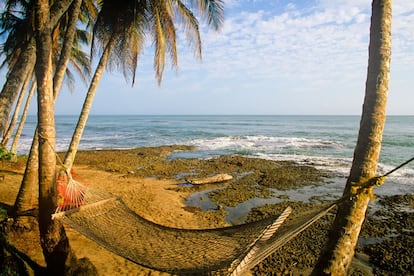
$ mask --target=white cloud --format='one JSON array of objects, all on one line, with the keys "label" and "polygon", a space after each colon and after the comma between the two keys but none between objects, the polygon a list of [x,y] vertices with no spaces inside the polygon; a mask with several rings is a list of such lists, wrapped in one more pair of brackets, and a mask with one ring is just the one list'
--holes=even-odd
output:
[{"label": "white cloud", "polygon": [[235,71],[247,70],[251,76],[263,77],[263,72],[267,75],[273,71],[275,76],[281,76],[295,78],[299,77],[303,74],[316,74],[315,68],[321,70],[325,68],[330,71],[334,60],[339,66],[341,55],[345,64],[349,59],[351,55],[361,59],[365,54],[360,49],[366,50],[368,28],[367,15],[361,13],[361,9],[353,8],[345,12],[331,9],[316,10],[309,15],[306,11],[302,11],[290,5],[288,11],[278,15],[272,15],[272,11],[245,12],[228,18],[223,29],[219,35],[208,33],[205,45],[206,57],[205,64],[213,67],[219,63],[221,68],[230,74],[237,75]]},{"label": "white cloud", "polygon": [[[234,113],[346,113],[359,114],[364,90],[368,58],[369,28],[371,12],[370,0],[323,0],[312,3],[308,1],[275,1],[270,3],[266,0],[248,1],[226,0],[226,18],[223,28],[218,33],[203,27],[203,62],[199,63],[188,49],[184,38],[180,43],[179,70],[177,74],[166,69],[161,92],[176,98],[177,113],[191,113],[188,108],[183,112],[180,106],[200,106],[191,101],[200,101],[204,104],[193,112],[209,113],[209,108],[219,113],[230,113],[223,107],[230,102]],[[397,113],[412,113],[412,108],[407,108],[407,102],[414,102],[414,97],[406,92],[414,85],[408,76],[414,74],[414,2],[403,0],[394,1],[393,12],[393,48],[391,84],[391,90],[399,90],[404,99],[399,100],[394,93],[390,93],[391,108]],[[135,90],[141,91],[136,100],[138,106],[146,96],[145,111],[150,107],[149,99],[155,100],[155,95],[148,96],[148,91],[158,90],[152,69],[152,50],[147,50],[141,60]],[[169,102],[157,98],[156,107]],[[168,106],[168,110],[173,110],[173,106]],[[223,104],[217,105],[218,99]]]}]

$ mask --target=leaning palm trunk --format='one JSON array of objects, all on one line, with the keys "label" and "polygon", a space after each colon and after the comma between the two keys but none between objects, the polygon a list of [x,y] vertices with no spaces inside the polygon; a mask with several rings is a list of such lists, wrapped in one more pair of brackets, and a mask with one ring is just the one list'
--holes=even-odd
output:
[{"label": "leaning palm trunk", "polygon": [[372,9],[368,69],[364,102],[357,144],[355,150],[352,166],[343,195],[350,198],[339,206],[338,212],[326,246],[316,265],[313,275],[345,275],[351,263],[362,224],[364,220],[368,204],[371,198],[372,185],[362,186],[375,177],[382,141],[382,135],[386,118],[386,104],[387,100],[391,53],[391,42],[392,0],[373,0]]},{"label": "leaning palm trunk", "polygon": [[[33,68],[36,61],[36,42],[34,37],[31,37],[27,43],[26,47],[20,55],[13,67],[11,71],[8,72],[6,81],[0,93],[0,135],[4,132],[7,125],[8,118],[13,104],[23,83],[24,79],[28,73]],[[58,21],[67,10],[69,6],[74,0],[61,0],[59,1],[55,1],[50,14],[50,26],[56,26]]]},{"label": "leaning palm trunk", "polygon": [[20,186],[19,191],[14,204],[12,213],[15,218],[15,222],[19,227],[24,228],[30,229],[31,225],[25,216],[21,215],[28,215],[28,212],[35,209],[38,204],[38,187],[34,184],[38,183],[38,170],[39,166],[38,151],[38,133],[36,128],[33,141],[30,149],[29,156],[23,179]]},{"label": "leaning palm trunk", "polygon": [[70,144],[64,160],[64,164],[65,168],[69,171],[72,167],[83,132],[88,118],[94,97],[98,88],[99,82],[106,67],[110,53],[116,40],[112,38],[108,43],[104,50],[102,54],[99,62],[90,85],[82,108],[81,113]]},{"label": "leaning palm trunk", "polygon": [[5,131],[7,125],[10,112],[11,112],[12,106],[23,84],[25,79],[28,75],[33,69],[35,64],[36,58],[36,44],[34,39],[31,39],[26,48],[20,55],[17,61],[12,68],[12,70],[8,72],[7,79],[0,93],[0,135]]},{"label": "leaning palm trunk", "polygon": [[[26,102],[22,113],[18,127],[14,136],[10,151],[13,155],[12,159],[13,158],[17,158],[17,147],[23,128],[24,124],[25,124],[28,112],[33,95],[36,88],[36,83],[34,80],[27,96]],[[36,153],[37,155],[37,150]]]},{"label": "leaning palm trunk", "polygon": [[82,0],[74,0],[69,10],[69,15],[70,17],[68,26],[65,33],[64,39],[65,43],[64,44],[57,64],[55,73],[53,81],[53,87],[54,95],[55,99],[56,99],[61,88],[66,70],[71,56],[71,52],[74,39],[76,35],[76,27],[78,20],[81,8]]},{"label": "leaning palm trunk", "polygon": [[[31,227],[30,219],[26,216],[21,215],[30,215],[29,212],[36,209],[38,206],[38,186],[36,185],[38,182],[38,161],[39,163],[38,154],[38,133],[36,128],[29,153],[24,174],[13,208],[12,213],[15,218],[15,223],[18,227],[30,229]],[[17,147],[26,119],[31,100],[35,91],[36,85],[36,81],[34,81],[27,97],[25,106],[10,150],[13,154],[13,158],[17,159]]]},{"label": "leaning palm trunk", "polygon": [[16,104],[12,118],[9,124],[8,128],[3,137],[1,144],[1,146],[6,147],[11,137],[15,127],[19,115],[20,109],[24,99],[25,94],[30,82],[30,80],[33,74],[32,70],[27,76],[22,87],[21,91]]}]

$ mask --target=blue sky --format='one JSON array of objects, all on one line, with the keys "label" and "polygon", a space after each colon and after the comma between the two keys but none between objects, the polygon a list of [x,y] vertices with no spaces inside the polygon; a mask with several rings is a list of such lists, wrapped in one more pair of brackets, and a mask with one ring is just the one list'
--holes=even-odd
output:
[{"label": "blue sky", "polygon": [[[198,62],[184,38],[179,41],[179,67],[177,71],[167,64],[162,84],[158,86],[153,68],[153,50],[150,44],[145,50],[139,62],[135,87],[125,81],[121,73],[106,71],[100,84],[92,109],[92,114],[350,114],[361,115],[367,68],[371,0],[361,0],[281,1],[275,0],[225,0],[225,23],[218,33],[203,27],[202,35],[203,47],[203,60]],[[414,114],[414,1],[395,0],[393,4],[393,39],[388,114],[397,115]],[[56,106],[56,114],[77,114],[80,110],[87,87],[79,81],[74,92],[63,90]]]}]

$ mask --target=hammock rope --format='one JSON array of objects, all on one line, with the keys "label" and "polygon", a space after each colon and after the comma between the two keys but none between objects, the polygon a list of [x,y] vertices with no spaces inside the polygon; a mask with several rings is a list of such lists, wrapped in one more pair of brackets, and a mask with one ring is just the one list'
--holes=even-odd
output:
[{"label": "hammock rope", "polygon": [[[279,218],[274,216],[258,221],[229,227],[199,230],[195,229],[182,229],[163,226],[145,219],[134,212],[119,198],[108,193],[85,186],[71,177],[69,172],[65,171],[68,176],[65,192],[70,193],[57,208],[52,219],[58,219],[70,226],[80,233],[112,252],[133,262],[148,268],[175,274],[199,274],[240,275],[245,271],[252,268],[329,212],[336,206],[342,202],[353,198],[346,194],[332,203],[320,207],[313,213],[300,217],[291,226],[287,227],[280,233],[276,231],[289,215],[292,210],[288,207]],[[375,185],[381,185],[387,176],[414,160],[413,158],[382,175],[360,184],[357,194]]]},{"label": "hammock rope", "polygon": [[[240,264],[253,248],[262,246],[261,237],[270,238],[277,229],[290,214],[291,209],[287,208],[279,218],[273,216],[263,220],[235,226],[209,229],[182,229],[163,226],[150,221],[133,212],[120,198],[101,192],[95,195],[96,190],[88,187],[84,188],[84,194],[83,205],[75,209],[59,211],[53,215],[53,219],[59,219],[77,231],[110,251],[135,263],[149,268],[176,274],[203,274],[213,271],[220,271],[225,274],[230,273],[239,266],[238,271],[244,271],[248,266]],[[74,179],[71,185],[83,185]]]}]

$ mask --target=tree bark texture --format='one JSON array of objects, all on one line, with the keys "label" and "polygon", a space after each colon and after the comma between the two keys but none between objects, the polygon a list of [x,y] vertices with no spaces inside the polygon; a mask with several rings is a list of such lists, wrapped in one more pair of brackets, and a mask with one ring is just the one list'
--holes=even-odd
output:
[{"label": "tree bark texture", "polygon": [[[38,154],[38,129],[36,129],[31,148],[23,180],[17,197],[15,202],[14,211],[15,214],[19,214],[33,208],[38,204],[32,198],[39,193],[33,193],[33,189],[37,186]],[[55,101],[58,96],[70,56],[74,38],[76,34],[76,25],[79,16],[82,0],[74,0],[70,10],[70,23],[65,35],[65,41],[53,79],[53,96]],[[22,117],[22,121],[25,119],[30,102],[28,97],[28,102],[26,103],[25,112]],[[18,139],[12,145],[12,152],[17,150],[16,149]],[[15,133],[18,138],[17,134],[20,134],[21,130],[19,125],[20,132]],[[22,220],[20,224],[25,223]]]},{"label": "tree bark texture", "polygon": [[11,137],[18,119],[19,114],[21,106],[23,102],[26,91],[29,85],[31,79],[33,75],[33,74],[32,70],[27,76],[25,81],[24,82],[19,95],[16,105],[14,109],[13,115],[6,132],[5,133],[2,140],[1,144],[3,147],[7,147],[7,145]]},{"label": "tree bark texture", "polygon": [[73,43],[76,33],[76,28],[81,8],[82,0],[74,0],[69,10],[69,22],[64,38],[64,43],[56,69],[54,77],[53,86],[54,96],[56,100],[60,91],[69,60],[70,60]]},{"label": "tree bark texture", "polygon": [[361,185],[376,176],[377,166],[381,148],[382,136],[386,118],[386,107],[388,92],[391,52],[391,32],[392,10],[392,0],[373,0],[370,33],[369,55],[365,95],[357,143],[354,154],[351,170],[344,191],[344,196],[349,198],[339,205],[338,212],[325,249],[319,259],[312,275],[346,275],[354,255],[354,251],[365,216],[368,204],[370,200],[373,187],[363,189]]},{"label": "tree bark texture", "polygon": [[[36,88],[36,83],[37,82],[33,81],[27,97],[26,101],[21,117],[18,128],[17,128],[10,150],[13,154],[13,158],[17,158],[17,147],[21,134],[23,130],[23,127],[25,123],[30,105],[34,92]],[[37,151],[36,149],[36,153],[37,155]],[[34,182],[37,183],[37,181]],[[37,138],[37,133],[36,136]],[[29,160],[28,163],[29,165]],[[37,160],[36,163],[38,162]]]},{"label": "tree bark texture", "polygon": [[25,171],[22,182],[20,186],[19,191],[14,204],[13,210],[13,214],[16,218],[16,223],[25,228],[25,219],[19,219],[19,215],[27,211],[38,207],[38,186],[33,184],[38,183],[38,170],[39,166],[38,151],[38,143],[37,128],[35,134],[30,150],[28,159],[27,164],[31,164],[26,166]]},{"label": "tree bark texture", "polygon": [[57,205],[57,194],[55,182],[56,162],[56,157],[54,149],[55,141],[54,105],[53,86],[52,47],[51,33],[53,27],[50,23],[50,9],[48,0],[40,0],[36,2],[36,30],[37,58],[35,72],[37,81],[38,101],[38,125],[39,147],[39,225],[41,245],[47,265],[48,274],[53,275],[64,275],[66,260],[71,257],[69,243],[63,227],[59,222],[52,220],[51,216]]},{"label": "tree bark texture", "polygon": [[115,41],[113,38],[108,43],[103,52],[95,72],[87,93],[81,112],[77,125],[67,152],[64,161],[64,165],[67,170],[70,170],[73,164],[82,135],[87,122],[87,121],[93,101],[95,95],[101,78],[104,71],[106,67],[110,53],[114,45]]},{"label": "tree bark texture", "polygon": [[13,105],[19,93],[21,87],[26,77],[33,69],[35,64],[36,58],[36,44],[33,38],[29,43],[27,47],[20,55],[17,61],[11,70],[7,73],[7,79],[0,93],[0,135],[5,131],[8,124],[8,119]]}]

